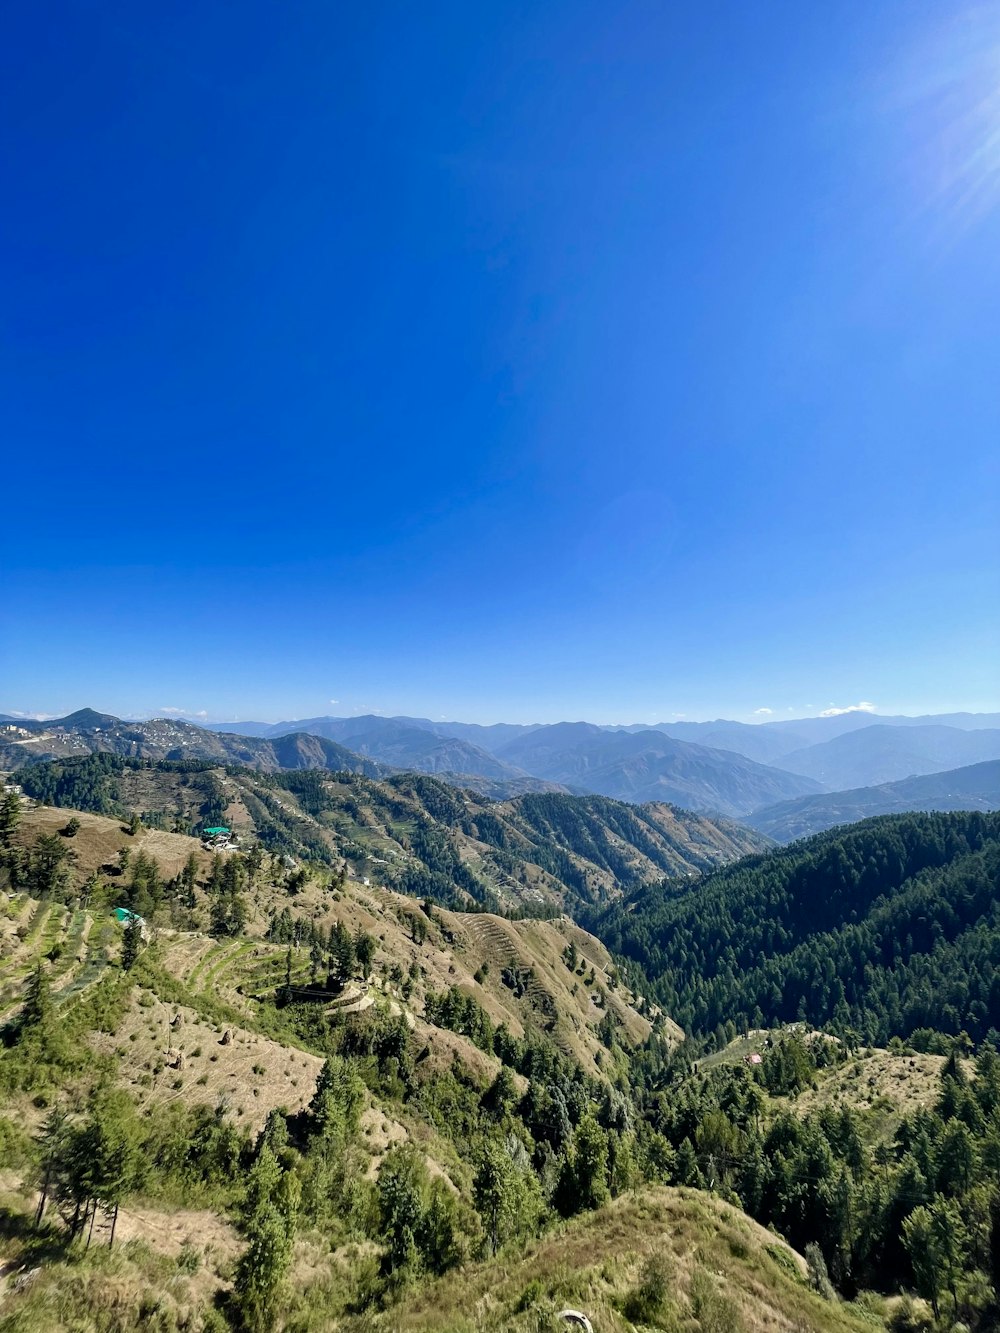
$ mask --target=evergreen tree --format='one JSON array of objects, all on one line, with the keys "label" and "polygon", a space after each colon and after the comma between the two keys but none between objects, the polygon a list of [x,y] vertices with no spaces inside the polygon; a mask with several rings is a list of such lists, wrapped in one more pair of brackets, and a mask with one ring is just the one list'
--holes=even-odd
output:
[{"label": "evergreen tree", "polygon": [[30,890],[35,897],[62,899],[69,878],[70,866],[77,855],[65,846],[65,842],[54,834],[40,834],[36,840],[30,852],[29,862]]},{"label": "evergreen tree", "polygon": [[51,1024],[54,1010],[48,974],[40,958],[29,977],[19,1021],[19,1027],[22,1032],[32,1029],[47,1029]]},{"label": "evergreen tree", "polygon": [[290,1266],[295,1232],[296,1192],[292,1187],[291,1172],[283,1172],[272,1149],[264,1139],[248,1178],[243,1213],[247,1246],[238,1263],[234,1279],[234,1300],[242,1323],[249,1333],[265,1333],[273,1327],[278,1312],[280,1295]]},{"label": "evergreen tree", "polygon": [[480,1215],[489,1252],[495,1253],[516,1228],[519,1197],[514,1170],[509,1153],[496,1141],[488,1140],[484,1146],[473,1184],[473,1196],[476,1208]]},{"label": "evergreen tree", "polygon": [[354,954],[361,972],[362,978],[367,981],[376,952],[376,940],[370,935],[363,931],[359,927],[355,934],[353,941]]},{"label": "evergreen tree", "polygon": [[0,847],[7,849],[12,845],[13,835],[19,825],[21,817],[20,797],[15,791],[4,792],[3,800],[0,804]]},{"label": "evergreen tree", "polygon": [[121,964],[123,971],[130,972],[138,959],[142,942],[142,927],[140,921],[134,916],[128,920],[124,930],[121,953]]},{"label": "evergreen tree", "polygon": [[280,1294],[291,1262],[293,1239],[286,1224],[275,1208],[267,1208],[254,1215],[246,1226],[247,1246],[237,1265],[233,1286],[235,1302],[243,1327],[250,1333],[265,1333],[273,1327],[276,1319]]},{"label": "evergreen tree", "polygon": [[383,1259],[383,1271],[390,1273],[418,1269],[420,1257],[416,1242],[423,1215],[423,1194],[427,1184],[426,1169],[411,1143],[389,1150],[379,1171],[377,1193],[380,1230],[386,1242],[386,1249]]}]

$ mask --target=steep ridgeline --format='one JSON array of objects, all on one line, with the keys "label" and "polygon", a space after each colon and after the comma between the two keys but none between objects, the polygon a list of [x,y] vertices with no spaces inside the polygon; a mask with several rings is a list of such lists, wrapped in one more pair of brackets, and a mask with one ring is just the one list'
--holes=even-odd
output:
[{"label": "steep ridgeline", "polygon": [[803,797],[764,808],[746,817],[745,822],[780,843],[786,843],[838,825],[852,823],[875,815],[915,811],[1000,810],[1000,760],[966,767],[875,786]]},{"label": "steep ridgeline", "polygon": [[1000,814],[954,813],[887,816],[824,834],[763,856],[748,858],[690,885],[644,888],[606,912],[592,927],[612,951],[640,964],[661,1001],[684,1028],[707,1034],[728,1023],[743,1027],[796,1021],[855,1028],[867,1042],[881,1042],[928,1027],[951,1034],[966,1030],[977,1041],[1000,1023]]},{"label": "steep ridgeline", "polygon": [[517,908],[541,915],[562,908],[572,911],[610,901],[628,887],[707,870],[767,845],[762,836],[740,825],[663,805],[633,806],[603,798],[537,794],[497,803],[424,775],[401,774],[380,782],[344,772],[336,776],[316,771],[270,773],[189,763],[144,761],[99,755],[30,766],[17,773],[26,793],[47,803],[125,817],[137,811],[149,825],[186,833],[220,822],[254,836],[270,851],[335,865],[345,859],[362,876],[452,905]]}]

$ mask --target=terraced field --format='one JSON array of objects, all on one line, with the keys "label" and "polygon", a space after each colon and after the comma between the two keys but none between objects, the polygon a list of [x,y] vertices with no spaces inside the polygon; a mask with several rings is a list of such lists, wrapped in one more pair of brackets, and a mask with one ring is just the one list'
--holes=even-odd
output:
[{"label": "terraced field", "polygon": [[59,905],[33,901],[22,895],[8,902],[7,930],[3,937],[3,957],[0,963],[0,1019],[10,1017],[20,1002],[27,979],[40,959],[49,961],[48,974],[55,1003],[60,1010],[67,1010],[100,978],[118,947],[120,932],[113,919],[106,914],[98,915],[79,909],[74,911]]}]

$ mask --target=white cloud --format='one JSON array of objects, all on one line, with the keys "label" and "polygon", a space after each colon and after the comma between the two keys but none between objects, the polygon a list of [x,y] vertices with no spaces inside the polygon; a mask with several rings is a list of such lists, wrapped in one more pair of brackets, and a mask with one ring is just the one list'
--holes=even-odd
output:
[{"label": "white cloud", "polygon": [[42,721],[51,720],[59,715],[52,713],[28,712],[17,710],[10,710],[7,715],[14,718],[26,720]]},{"label": "white cloud", "polygon": [[163,716],[189,717],[205,719],[209,716],[207,710],[192,711],[180,707],[170,706],[162,706],[160,711]]},{"label": "white cloud", "polygon": [[328,704],[334,706],[338,705],[340,701],[336,699],[329,699]]},{"label": "white cloud", "polygon": [[838,716],[846,714],[858,712],[873,713],[876,711],[876,704],[867,701],[863,701],[853,705],[839,707],[832,704],[826,709],[821,711],[820,716],[827,717]]},{"label": "white cloud", "polygon": [[754,710],[754,715],[765,716],[770,716],[774,711],[768,707],[761,707]]}]

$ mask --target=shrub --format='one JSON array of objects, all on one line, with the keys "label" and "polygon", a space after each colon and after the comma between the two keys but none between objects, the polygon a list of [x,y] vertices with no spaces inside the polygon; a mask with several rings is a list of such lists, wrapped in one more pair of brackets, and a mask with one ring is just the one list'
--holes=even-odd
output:
[{"label": "shrub", "polygon": [[623,1303],[623,1312],[631,1323],[662,1325],[662,1317],[667,1310],[670,1298],[670,1285],[672,1277],[672,1268],[667,1252],[661,1251],[650,1256],[643,1265],[637,1286],[630,1292]]}]

